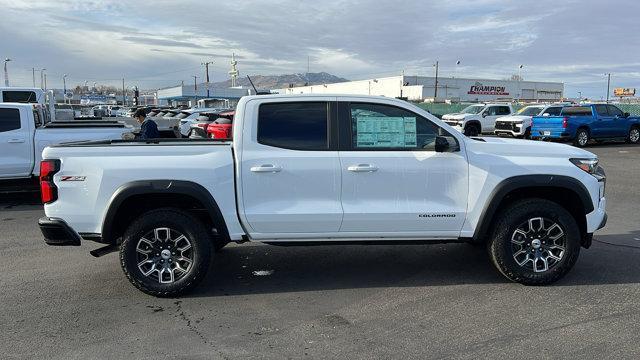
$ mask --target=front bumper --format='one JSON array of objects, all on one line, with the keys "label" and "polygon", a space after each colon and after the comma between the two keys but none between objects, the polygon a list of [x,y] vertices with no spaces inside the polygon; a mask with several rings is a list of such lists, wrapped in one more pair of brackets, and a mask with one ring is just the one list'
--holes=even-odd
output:
[{"label": "front bumper", "polygon": [[80,246],[81,242],[81,238],[64,220],[56,218],[43,217],[39,219],[38,224],[43,235],[46,244],[54,246]]}]

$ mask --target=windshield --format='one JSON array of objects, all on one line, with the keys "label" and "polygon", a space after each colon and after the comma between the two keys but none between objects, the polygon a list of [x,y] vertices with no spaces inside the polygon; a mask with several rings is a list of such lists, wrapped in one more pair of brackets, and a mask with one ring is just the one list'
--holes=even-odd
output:
[{"label": "windshield", "polygon": [[518,111],[518,115],[529,116],[535,116],[539,114],[543,109],[543,107],[538,107],[528,106],[530,107],[526,107]]},{"label": "windshield", "polygon": [[470,114],[476,114],[480,113],[485,106],[483,105],[471,105],[462,110],[461,113]]}]

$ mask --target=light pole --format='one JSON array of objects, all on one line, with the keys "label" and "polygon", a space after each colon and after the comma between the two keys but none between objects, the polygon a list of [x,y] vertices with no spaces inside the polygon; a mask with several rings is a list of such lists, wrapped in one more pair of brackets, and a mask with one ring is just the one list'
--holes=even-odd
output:
[{"label": "light pole", "polygon": [[197,102],[197,96],[198,98],[197,91],[197,76],[195,75],[191,77],[195,78],[194,79],[194,106],[196,106]]},{"label": "light pole", "polygon": [[521,64],[519,66],[518,75],[518,79],[519,95],[518,93],[519,100],[522,100],[522,77],[521,73],[524,66],[525,65]]},{"label": "light pole", "polygon": [[5,58],[4,63],[4,78],[5,86],[8,87],[9,87],[9,82],[7,66],[7,62],[11,61],[11,59],[9,58]]},{"label": "light pole", "polygon": [[209,86],[210,88],[209,81],[209,64],[213,64],[213,61],[209,61],[211,62],[205,62],[200,64],[205,66],[206,79],[207,97],[208,99],[210,95],[210,91]]},{"label": "light pole", "polygon": [[36,84],[35,81],[35,68],[32,67],[32,73],[33,83],[33,87],[34,89],[36,85],[34,84]]},{"label": "light pole", "polygon": [[609,97],[610,87],[611,73],[606,73],[603,75],[606,75],[608,80],[607,81],[607,85],[606,102],[608,105],[609,101]]},{"label": "light pole", "polygon": [[69,75],[65,74],[63,76],[63,98],[65,104],[66,102],[66,77]]},{"label": "light pole", "polygon": [[438,101],[437,100],[438,82],[438,75],[439,63],[437,60],[436,62],[433,66],[435,67],[435,81],[434,98],[434,102]]},{"label": "light pole", "polygon": [[40,68],[40,88],[44,90],[44,71],[46,71],[46,68],[42,68],[41,70]]},{"label": "light pole", "polygon": [[582,92],[580,91],[578,91],[579,96],[579,100],[582,101]]}]

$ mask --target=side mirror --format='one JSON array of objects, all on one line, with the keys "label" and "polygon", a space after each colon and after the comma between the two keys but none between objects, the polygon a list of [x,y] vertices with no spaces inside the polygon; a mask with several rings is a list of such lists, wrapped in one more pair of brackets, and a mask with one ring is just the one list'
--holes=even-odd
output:
[{"label": "side mirror", "polygon": [[626,118],[630,116],[630,113],[628,112],[626,112],[622,115]]},{"label": "side mirror", "polygon": [[549,113],[545,113],[541,116],[548,117],[551,115]]},{"label": "side mirror", "polygon": [[484,112],[480,115],[484,118],[489,114],[485,111],[486,112]]},{"label": "side mirror", "polygon": [[438,152],[446,152],[448,151],[450,147],[450,143],[449,142],[445,137],[441,136],[436,136],[435,141],[435,151]]}]

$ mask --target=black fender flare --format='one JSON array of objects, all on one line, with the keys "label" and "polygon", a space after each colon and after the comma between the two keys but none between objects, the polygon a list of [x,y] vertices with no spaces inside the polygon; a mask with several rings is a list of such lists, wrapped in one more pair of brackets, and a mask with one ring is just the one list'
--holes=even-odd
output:
[{"label": "black fender flare", "polygon": [[488,233],[489,227],[494,216],[497,212],[500,204],[508,194],[515,190],[527,188],[543,187],[547,188],[551,187],[573,192],[579,197],[584,207],[585,215],[593,211],[594,207],[590,194],[582,182],[572,177],[557,175],[522,175],[507,178],[501,181],[493,190],[484,206],[477,224],[473,237],[475,241],[479,240]]},{"label": "black fender flare", "polygon": [[219,233],[224,239],[229,239],[229,233],[221,211],[218,205],[210,192],[201,185],[191,181],[161,179],[157,180],[146,180],[134,181],[123,184],[114,192],[107,205],[107,210],[103,219],[102,228],[102,240],[109,242],[114,242],[112,230],[115,217],[124,201],[134,195],[155,194],[173,194],[190,196],[201,202],[216,225]]}]

